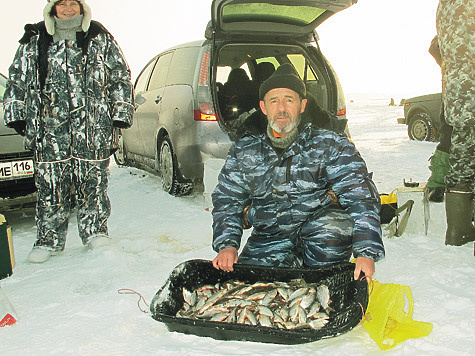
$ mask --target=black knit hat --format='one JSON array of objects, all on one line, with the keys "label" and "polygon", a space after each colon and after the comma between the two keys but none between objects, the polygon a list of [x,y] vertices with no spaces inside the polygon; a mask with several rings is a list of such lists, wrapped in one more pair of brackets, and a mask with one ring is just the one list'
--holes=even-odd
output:
[{"label": "black knit hat", "polygon": [[259,96],[260,100],[263,100],[266,93],[273,89],[278,88],[287,88],[292,90],[298,93],[301,98],[305,98],[306,88],[305,84],[300,78],[298,74],[294,68],[291,64],[283,64],[266,80],[261,84],[259,91]]}]

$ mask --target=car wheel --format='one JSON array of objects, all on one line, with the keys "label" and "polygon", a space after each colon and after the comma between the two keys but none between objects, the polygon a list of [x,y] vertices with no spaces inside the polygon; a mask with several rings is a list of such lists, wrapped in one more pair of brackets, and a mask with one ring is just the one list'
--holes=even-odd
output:
[{"label": "car wheel", "polygon": [[189,182],[183,182],[178,167],[169,136],[165,136],[161,142],[159,154],[159,170],[162,180],[162,186],[165,191],[171,195],[175,195],[177,196],[190,194],[193,188],[193,184]]},{"label": "car wheel", "polygon": [[127,159],[123,136],[121,130],[119,129],[116,134],[117,145],[117,149],[114,153],[114,159],[117,165],[127,165]]},{"label": "car wheel", "polygon": [[431,121],[430,117],[427,113],[423,112],[424,113],[419,113],[414,115],[410,120],[408,127],[408,134],[410,139],[420,141],[433,141],[434,135]]}]

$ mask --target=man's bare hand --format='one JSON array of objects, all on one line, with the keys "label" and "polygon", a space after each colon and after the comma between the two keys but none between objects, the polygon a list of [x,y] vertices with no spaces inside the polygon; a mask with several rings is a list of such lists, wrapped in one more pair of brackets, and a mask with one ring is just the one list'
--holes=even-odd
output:
[{"label": "man's bare hand", "polygon": [[216,257],[212,262],[213,266],[217,269],[220,269],[228,272],[233,271],[233,264],[237,262],[238,260],[238,252],[236,248],[234,247],[226,247],[220,251]]},{"label": "man's bare hand", "polygon": [[375,271],[375,264],[373,260],[374,259],[363,257],[359,257],[357,258],[356,259],[356,264],[354,274],[354,278],[355,280],[359,279],[360,273],[363,272],[367,278],[372,278],[373,275]]}]

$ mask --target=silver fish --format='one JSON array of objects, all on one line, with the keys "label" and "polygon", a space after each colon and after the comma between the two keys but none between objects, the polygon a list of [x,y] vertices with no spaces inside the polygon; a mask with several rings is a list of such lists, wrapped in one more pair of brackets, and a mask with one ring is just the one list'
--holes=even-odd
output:
[{"label": "silver fish", "polygon": [[282,319],[283,321],[287,321],[289,317],[289,310],[287,306],[283,306],[279,311],[279,315]]},{"label": "silver fish", "polygon": [[218,313],[213,315],[209,320],[212,321],[221,321],[219,322],[226,320],[229,315],[229,313],[225,312],[221,312],[223,313]]},{"label": "silver fish", "polygon": [[308,329],[315,330],[324,327],[329,321],[329,312],[334,310],[329,306],[331,302],[328,286],[312,283],[307,283],[302,279],[298,279],[287,282],[259,282],[252,284],[248,284],[238,281],[229,281],[212,285],[204,285],[191,292],[183,288],[183,306],[175,316],[180,317],[230,323],[236,323],[284,329]]},{"label": "silver fish", "polygon": [[308,288],[300,288],[296,290],[289,296],[288,302],[289,301],[291,301],[295,299],[303,297],[308,291]]},{"label": "silver fish", "polygon": [[223,297],[229,291],[226,289],[224,289],[217,292],[210,297],[203,306],[199,309],[198,313],[201,314],[207,309],[214,305],[218,300],[219,299]]},{"label": "silver fish", "polygon": [[314,317],[319,311],[321,306],[321,305],[318,301],[314,301],[310,307],[307,316],[310,318]]},{"label": "silver fish", "polygon": [[331,303],[329,288],[325,285],[322,284],[317,287],[317,298],[322,307],[328,315],[331,311],[335,310],[328,305]]},{"label": "silver fish", "polygon": [[300,303],[300,304],[304,309],[308,309],[313,303],[316,297],[316,292],[315,288],[309,288],[309,290],[307,294],[303,297]]},{"label": "silver fish", "polygon": [[231,312],[227,318],[225,320],[226,322],[231,323],[235,323],[237,320],[237,312],[238,308],[233,308]]},{"label": "silver fish", "polygon": [[266,293],[265,297],[261,299],[260,304],[267,306],[276,298],[277,294],[277,289],[272,289]]},{"label": "silver fish", "polygon": [[272,310],[267,307],[263,305],[258,305],[256,308],[256,309],[259,313],[259,315],[264,315],[270,317],[274,317],[274,312],[273,314]]},{"label": "silver fish", "polygon": [[307,323],[307,315],[304,309],[299,305],[298,310],[298,322],[299,324],[303,324]]},{"label": "silver fish", "polygon": [[255,300],[253,301],[261,300],[265,297],[267,293],[265,292],[259,292],[255,293],[246,298],[246,300]]},{"label": "silver fish", "polygon": [[316,330],[319,329],[323,328],[328,323],[328,319],[317,319],[310,321],[308,324],[311,328]]},{"label": "silver fish", "polygon": [[274,327],[273,321],[272,320],[269,316],[262,314],[261,314],[256,318],[258,318],[259,324],[262,326],[270,327]]},{"label": "silver fish", "polygon": [[278,294],[282,297],[284,301],[287,301],[289,298],[289,290],[286,288],[282,287],[278,287],[277,290]]},{"label": "silver fish", "polygon": [[[191,292],[184,288],[183,288],[182,292],[184,301],[190,306],[195,304],[196,302],[196,294],[195,292]],[[195,299],[193,301],[193,295]]]}]

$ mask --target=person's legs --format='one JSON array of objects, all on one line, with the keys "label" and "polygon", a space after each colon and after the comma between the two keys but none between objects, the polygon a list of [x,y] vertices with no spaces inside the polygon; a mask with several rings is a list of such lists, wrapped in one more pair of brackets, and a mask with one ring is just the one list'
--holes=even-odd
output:
[{"label": "person's legs", "polygon": [[60,253],[65,247],[71,204],[71,169],[70,160],[51,163],[45,162],[37,162],[35,165],[35,181],[37,189],[36,221],[37,229],[37,239],[31,252],[29,258],[31,262],[43,262],[47,260],[50,255]]},{"label": "person's legs", "polygon": [[449,161],[449,154],[451,143],[452,126],[448,125],[445,120],[444,105],[442,105],[441,110],[440,119],[442,123],[439,132],[439,143],[430,160],[430,164],[429,168],[431,171],[431,175],[428,180],[427,186],[428,192],[428,200],[434,202],[442,202],[444,197],[445,187],[445,177],[450,166]]},{"label": "person's legs", "polygon": [[95,161],[93,160],[83,160],[73,159],[74,171],[73,177],[77,204],[77,215],[79,235],[84,245],[89,243],[94,244],[93,240],[99,239],[107,241],[108,233],[107,221],[111,212],[111,207],[107,192],[109,177],[109,159]]},{"label": "person's legs", "polygon": [[268,266],[285,267],[297,268],[302,266],[301,252],[298,246],[290,239],[266,238],[258,237],[252,234],[249,238],[239,257],[238,263],[247,264]]},{"label": "person's legs", "polygon": [[475,2],[464,0],[456,0],[452,1],[440,1],[437,11],[436,21],[439,45],[442,61],[442,89],[445,111],[445,118],[448,124],[453,127],[449,160],[450,168],[446,176],[446,205],[447,223],[446,244],[459,245],[473,240],[472,207],[475,176],[475,74],[473,65],[475,61],[475,30],[475,19],[473,15],[475,8]]},{"label": "person's legs", "polygon": [[450,168],[446,176],[446,182],[447,186],[446,195],[446,212],[447,226],[446,239],[445,243],[449,245],[462,245],[468,242],[475,240],[475,230],[472,222],[473,216],[473,199],[475,187],[475,128],[471,127],[466,127],[462,129],[454,128],[452,135],[452,144],[450,154]]},{"label": "person's legs", "polygon": [[303,225],[300,231],[300,237],[304,251],[304,266],[309,267],[323,267],[350,260],[352,253],[352,240],[354,221],[343,209],[333,205],[321,209],[313,218]]},{"label": "person's legs", "polygon": [[449,168],[449,153],[436,149],[430,159],[430,163],[429,168],[431,171],[431,175],[428,180],[427,185],[428,193],[428,197],[429,201],[434,202],[442,202],[444,197],[445,187],[445,177]]}]

